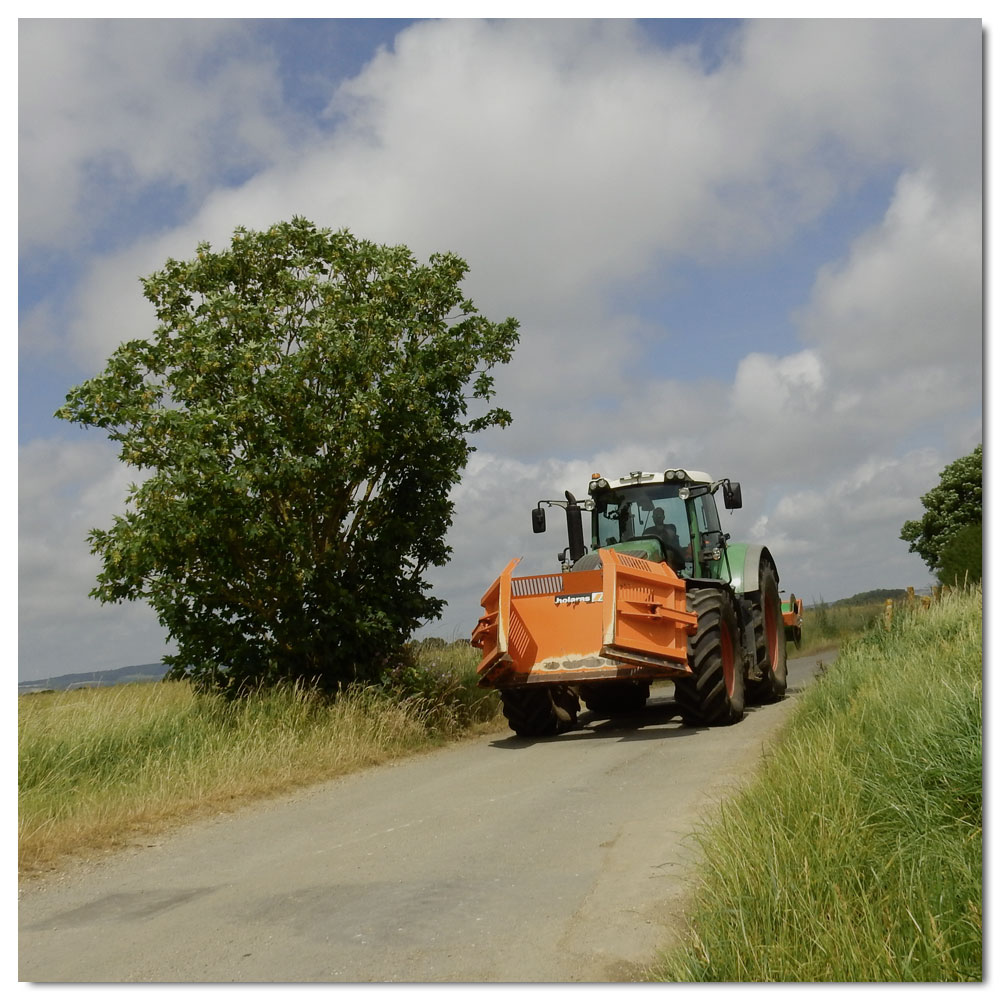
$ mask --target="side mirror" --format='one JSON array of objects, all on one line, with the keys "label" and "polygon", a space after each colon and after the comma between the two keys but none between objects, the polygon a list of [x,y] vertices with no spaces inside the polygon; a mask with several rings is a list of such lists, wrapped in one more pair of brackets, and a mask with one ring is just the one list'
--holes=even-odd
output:
[{"label": "side mirror", "polygon": [[546,521],[544,508],[537,507],[531,511],[532,523],[532,529],[534,533],[541,533],[546,531]]},{"label": "side mirror", "polygon": [[723,494],[724,504],[727,509],[738,509],[742,507],[742,499],[740,483],[726,481],[723,485]]}]

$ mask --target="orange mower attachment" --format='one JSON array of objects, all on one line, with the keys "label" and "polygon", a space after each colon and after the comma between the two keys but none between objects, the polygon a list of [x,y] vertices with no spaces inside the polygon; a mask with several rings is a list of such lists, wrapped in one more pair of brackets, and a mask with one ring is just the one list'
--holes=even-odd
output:
[{"label": "orange mower attachment", "polygon": [[597,569],[513,578],[512,573],[520,559],[512,560],[482,598],[484,613],[473,632],[471,643],[483,652],[478,668],[479,686],[508,688],[524,685],[548,684],[569,685],[601,680],[645,681],[693,676],[688,664],[688,638],[697,631],[698,616],[687,609],[686,585],[666,563],[656,563],[608,548],[599,550],[600,565]]},{"label": "orange mower attachment", "polygon": [[798,599],[792,594],[787,602],[782,602],[782,616],[785,632],[786,641],[792,641],[798,649],[801,645],[803,614],[804,607],[802,599]]}]

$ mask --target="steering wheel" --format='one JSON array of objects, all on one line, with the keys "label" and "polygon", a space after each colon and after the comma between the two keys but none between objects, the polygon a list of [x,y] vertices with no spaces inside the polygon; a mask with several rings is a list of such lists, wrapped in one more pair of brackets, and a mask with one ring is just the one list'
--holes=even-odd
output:
[{"label": "steering wheel", "polygon": [[679,546],[672,545],[664,540],[660,535],[649,533],[644,533],[638,538],[654,540],[658,542],[664,554],[665,560],[670,567],[676,571],[684,570],[686,561],[683,553]]}]

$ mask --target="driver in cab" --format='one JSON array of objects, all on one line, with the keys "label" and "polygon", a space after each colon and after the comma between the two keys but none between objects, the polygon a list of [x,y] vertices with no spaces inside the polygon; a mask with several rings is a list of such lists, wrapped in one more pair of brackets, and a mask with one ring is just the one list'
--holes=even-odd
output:
[{"label": "driver in cab", "polygon": [[668,564],[674,571],[682,571],[685,566],[685,556],[680,544],[676,526],[665,522],[665,514],[663,509],[656,507],[653,513],[653,524],[647,527],[644,533],[659,538],[663,544]]}]

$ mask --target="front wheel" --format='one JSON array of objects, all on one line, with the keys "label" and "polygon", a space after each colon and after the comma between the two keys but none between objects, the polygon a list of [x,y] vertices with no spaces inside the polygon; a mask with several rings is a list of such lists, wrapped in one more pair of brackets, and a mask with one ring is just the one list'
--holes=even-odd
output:
[{"label": "front wheel", "polygon": [[677,679],[674,684],[675,698],[684,724],[698,726],[729,725],[740,720],[744,713],[744,678],[735,608],[726,592],[711,587],[689,591],[687,597],[688,610],[697,614],[697,631],[688,641],[688,662],[694,676]]},{"label": "front wheel", "polygon": [[520,737],[539,737],[552,736],[570,729],[576,724],[579,702],[578,697],[563,684],[514,688],[500,691],[503,713],[510,727]]}]

